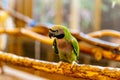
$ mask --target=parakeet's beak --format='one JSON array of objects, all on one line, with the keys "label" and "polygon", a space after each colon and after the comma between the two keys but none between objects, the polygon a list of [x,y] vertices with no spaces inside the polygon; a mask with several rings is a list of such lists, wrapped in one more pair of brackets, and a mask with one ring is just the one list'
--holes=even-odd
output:
[{"label": "parakeet's beak", "polygon": [[49,28],[50,32],[49,30],[49,36],[50,38],[55,36],[54,32],[56,32],[54,30],[50,29]]},{"label": "parakeet's beak", "polygon": [[54,33],[58,31],[56,30],[48,29],[50,30],[49,35],[50,39],[51,37],[55,37],[59,39],[60,39],[64,37],[64,34],[58,34]]},{"label": "parakeet's beak", "polygon": [[55,35],[51,32],[49,32],[49,36],[50,38],[54,36]]}]

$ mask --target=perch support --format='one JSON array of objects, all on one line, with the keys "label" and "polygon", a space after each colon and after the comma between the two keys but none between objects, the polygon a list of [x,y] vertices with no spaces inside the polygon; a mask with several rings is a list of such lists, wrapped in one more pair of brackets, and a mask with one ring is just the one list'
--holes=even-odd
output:
[{"label": "perch support", "polygon": [[44,71],[52,73],[56,74],[55,73],[64,75],[69,76],[80,78],[88,79],[101,80],[119,80],[120,78],[120,71],[117,67],[116,69],[112,68],[108,67],[110,68],[105,67],[107,68],[98,66],[82,65],[78,65],[80,64],[74,65],[71,69],[71,64],[66,63],[62,63],[60,67],[58,69],[57,67],[57,63],[55,63],[43,61],[32,59],[25,57],[16,56],[16,55],[10,53],[0,52],[0,60],[4,62],[13,64],[19,66],[25,67],[27,68],[31,68],[37,70]]}]

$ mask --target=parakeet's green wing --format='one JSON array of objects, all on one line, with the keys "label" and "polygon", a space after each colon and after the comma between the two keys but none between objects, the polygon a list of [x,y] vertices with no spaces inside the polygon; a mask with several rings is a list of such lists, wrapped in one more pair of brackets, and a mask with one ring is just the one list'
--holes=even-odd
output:
[{"label": "parakeet's green wing", "polygon": [[58,51],[56,39],[54,39],[53,43],[54,51],[57,55],[58,53]]},{"label": "parakeet's green wing", "polygon": [[78,58],[79,54],[79,46],[77,40],[73,37],[71,41],[72,42],[72,46],[74,50],[74,52]]}]

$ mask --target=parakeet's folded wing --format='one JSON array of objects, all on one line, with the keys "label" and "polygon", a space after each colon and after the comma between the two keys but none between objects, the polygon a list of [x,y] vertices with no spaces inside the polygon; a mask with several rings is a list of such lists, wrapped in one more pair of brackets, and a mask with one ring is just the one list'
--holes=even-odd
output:
[{"label": "parakeet's folded wing", "polygon": [[56,39],[54,39],[53,43],[54,51],[57,55],[58,53],[58,51]]},{"label": "parakeet's folded wing", "polygon": [[73,49],[74,49],[74,52],[78,58],[79,54],[79,46],[77,40],[73,37],[71,41]]}]

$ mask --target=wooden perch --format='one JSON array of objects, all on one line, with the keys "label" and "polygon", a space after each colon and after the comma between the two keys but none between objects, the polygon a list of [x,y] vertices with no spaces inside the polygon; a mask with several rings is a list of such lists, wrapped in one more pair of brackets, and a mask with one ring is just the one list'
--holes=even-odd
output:
[{"label": "wooden perch", "polygon": [[116,44],[116,43],[109,42],[102,40],[94,38],[92,38],[92,37],[81,32],[80,34],[76,33],[78,34],[73,33],[74,36],[79,40],[81,40],[93,45],[99,46],[109,50],[116,50],[120,51],[120,44]]},{"label": "wooden perch", "polygon": [[51,45],[53,41],[53,39],[50,39],[50,38],[36,33],[28,29],[22,28],[20,29],[16,29],[10,30],[0,29],[0,34],[7,33],[5,34],[12,35],[21,35],[26,36],[39,41],[47,44]]},{"label": "wooden perch", "polygon": [[101,60],[102,58],[111,59],[109,60],[119,61],[120,63],[120,54],[115,54],[118,52],[114,52],[110,50],[107,50],[97,46],[91,45],[83,41],[81,41],[80,43],[79,41],[80,51],[90,55],[94,56],[96,60]]},{"label": "wooden perch", "polygon": [[32,31],[26,29],[22,29],[20,30],[21,34],[23,34],[25,36],[29,37],[44,43],[51,45],[53,43],[53,39],[51,39],[48,37],[41,35],[38,34]]},{"label": "wooden perch", "polygon": [[5,8],[0,4],[0,8],[1,8],[6,11],[10,13],[11,16],[12,14],[12,16],[21,20],[28,24],[34,20],[32,19],[31,18],[20,13],[14,10],[9,7],[7,9],[3,9]]},{"label": "wooden perch", "polygon": [[0,52],[0,61],[1,61],[13,64],[19,66],[30,68],[37,70],[40,70],[52,73],[56,74],[55,73],[64,75],[69,76],[80,78],[96,80],[104,80],[102,79],[109,80],[119,80],[120,78],[120,69],[116,68],[117,69],[106,67],[107,68],[103,67],[96,66],[84,65],[78,65],[80,64],[74,65],[71,69],[71,64],[66,63],[62,63],[60,67],[58,68],[57,69],[57,64],[55,63],[43,61],[32,59],[25,57],[16,56],[16,55],[8,53],[2,52]]},{"label": "wooden perch", "polygon": [[49,28],[47,26],[41,25],[37,25],[32,28],[29,28],[29,30],[33,30],[32,31],[46,36],[49,34]]},{"label": "wooden perch", "polygon": [[102,30],[100,31],[92,32],[88,34],[89,36],[97,38],[107,36],[111,36],[115,37],[120,38],[120,32],[113,30]]}]

